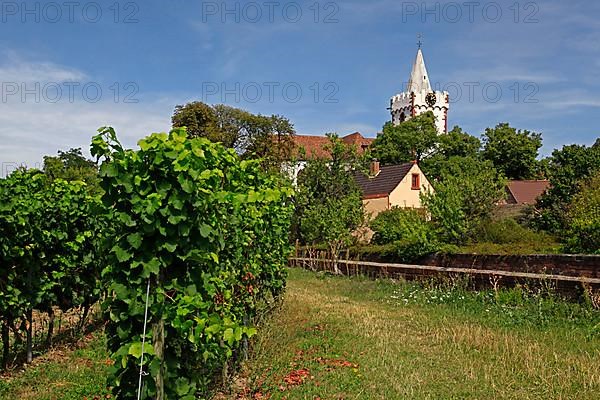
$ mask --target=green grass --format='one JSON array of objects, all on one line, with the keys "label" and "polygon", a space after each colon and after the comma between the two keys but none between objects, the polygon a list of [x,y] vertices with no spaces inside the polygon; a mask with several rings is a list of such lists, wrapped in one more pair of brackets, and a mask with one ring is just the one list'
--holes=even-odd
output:
[{"label": "green grass", "polygon": [[259,331],[250,361],[244,366],[238,384],[246,396],[270,395],[272,399],[540,399],[596,399],[600,390],[600,315],[588,306],[564,302],[548,296],[542,291],[523,288],[507,291],[474,293],[463,290],[459,284],[452,289],[438,285],[423,286],[407,283],[395,285],[385,281],[379,282],[356,278],[331,277],[292,269],[284,306]]},{"label": "green grass", "polygon": [[[471,292],[467,290],[467,283],[459,280],[420,283],[376,281],[360,278],[335,277],[292,268],[285,297],[281,307],[261,325],[252,345],[250,359],[243,364],[230,393],[216,395],[218,399],[341,399],[597,399],[600,389],[600,313],[585,303],[566,302],[551,295],[548,288],[521,287],[509,290]],[[74,400],[104,398],[108,393],[105,384],[108,366],[103,333],[97,332],[74,346],[54,349],[21,372],[15,372],[0,381],[0,399]]]},{"label": "green grass", "polygon": [[102,332],[96,332],[87,336],[77,343],[69,346],[58,347],[51,350],[43,356],[35,359],[31,365],[26,366],[24,370],[3,374],[0,383],[0,399],[13,400],[62,400],[105,399],[109,392],[106,387],[106,378],[109,365],[107,361],[108,355],[105,349],[105,340]]}]

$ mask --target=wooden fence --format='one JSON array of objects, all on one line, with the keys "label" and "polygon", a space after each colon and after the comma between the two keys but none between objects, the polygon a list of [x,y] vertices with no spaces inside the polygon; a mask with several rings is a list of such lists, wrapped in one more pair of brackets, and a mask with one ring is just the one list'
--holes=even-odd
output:
[{"label": "wooden fence", "polygon": [[408,264],[377,260],[377,261],[353,259],[350,251],[342,252],[337,260],[325,251],[305,248],[297,251],[295,255],[289,259],[289,265],[317,271],[329,271],[349,275],[403,279],[431,278],[436,276],[467,277],[477,285],[510,286],[524,282],[552,283],[559,291],[566,293],[580,293],[585,290],[600,291],[600,256],[575,256],[561,255],[539,256],[485,256],[478,259],[476,255],[451,255],[428,257],[418,264]]}]

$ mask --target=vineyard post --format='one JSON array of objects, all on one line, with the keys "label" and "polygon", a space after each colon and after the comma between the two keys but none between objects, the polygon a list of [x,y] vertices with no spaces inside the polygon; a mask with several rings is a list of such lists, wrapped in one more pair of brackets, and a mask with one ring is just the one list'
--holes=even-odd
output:
[{"label": "vineyard post", "polygon": [[[158,320],[152,325],[152,339],[155,356],[157,357],[160,362],[159,370],[155,378],[156,388],[156,400],[165,400],[165,390],[164,386],[165,374],[164,345],[165,343],[164,328],[163,307],[160,307],[160,311],[158,316]],[[159,271],[156,277],[156,287],[160,288],[163,286],[164,282],[162,271]]]},{"label": "vineyard post", "polygon": [[155,378],[156,388],[156,400],[165,400],[164,387],[164,320],[161,315],[159,320],[153,324],[152,332],[153,344],[154,352],[156,356],[160,361],[160,366],[157,374]]},{"label": "vineyard post", "polygon": [[2,367],[4,369],[6,368],[8,361],[10,347],[9,338],[9,323],[8,318],[7,318],[2,321],[2,328],[1,330],[3,346]]},{"label": "vineyard post", "polygon": [[[31,363],[33,358],[32,349],[33,342],[32,333],[32,323],[33,321],[32,316],[32,312],[33,302],[32,300],[28,307],[26,313],[26,321],[27,319],[26,328],[26,362]],[[33,298],[35,297],[32,292],[33,291],[32,287],[33,271],[32,263],[31,262],[27,264],[29,264],[27,280],[27,286],[29,291],[29,295]]]},{"label": "vineyard post", "polygon": [[46,342],[46,343],[49,348],[52,344],[54,325],[54,310],[51,306],[48,312],[48,316],[49,320],[48,327]]}]

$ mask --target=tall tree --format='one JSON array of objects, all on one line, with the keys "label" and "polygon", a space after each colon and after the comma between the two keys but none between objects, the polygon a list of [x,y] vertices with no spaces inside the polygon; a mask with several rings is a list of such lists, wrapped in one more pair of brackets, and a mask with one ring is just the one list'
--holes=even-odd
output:
[{"label": "tall tree", "polygon": [[68,181],[81,181],[87,184],[88,192],[92,194],[99,193],[101,190],[99,186],[98,168],[95,162],[86,158],[83,154],[81,148],[72,148],[66,151],[58,151],[58,156],[45,156],[43,170],[45,174],[49,177],[52,182],[55,179],[62,179]]},{"label": "tall tree", "polygon": [[172,120],[173,127],[187,127],[187,131],[190,138],[199,137],[205,137],[212,141],[226,143],[227,140],[218,128],[216,111],[211,106],[199,101],[195,101],[182,105],[176,105]]},{"label": "tall tree", "polygon": [[463,131],[459,126],[455,126],[448,134],[439,136],[437,146],[430,155],[422,160],[421,167],[424,172],[432,179],[439,179],[442,171],[451,158],[456,157],[463,157],[475,159],[479,158],[480,154],[481,142],[478,138]]},{"label": "tall tree", "polygon": [[569,145],[553,151],[552,155],[549,159],[547,168],[551,187],[538,200],[534,212],[534,225],[538,228],[558,233],[566,229],[568,217],[567,213],[568,207],[574,196],[582,190],[582,183],[600,170],[600,143],[596,141],[596,144],[590,147],[582,145]]},{"label": "tall tree", "polygon": [[349,244],[353,239],[353,232],[364,223],[364,211],[360,191],[353,177],[352,172],[358,158],[353,148],[347,146],[335,135],[329,133],[330,143],[326,148],[331,155],[331,159],[316,158],[309,160],[298,178],[298,187],[296,191],[296,206],[294,221],[297,236],[305,244],[327,244],[334,258],[342,247]]},{"label": "tall tree", "polygon": [[474,228],[490,216],[495,204],[505,196],[505,182],[493,166],[491,162],[469,157],[452,157],[441,171],[441,177],[435,186],[435,192],[423,194],[423,201],[442,240],[447,242],[460,244],[468,239]]},{"label": "tall tree", "polygon": [[434,149],[439,140],[439,138],[435,124],[435,117],[432,112],[426,112],[410,119],[395,126],[391,122],[387,122],[383,127],[383,133],[376,138],[371,147],[372,155],[385,164],[397,164],[415,160],[419,161]]},{"label": "tall tree", "polygon": [[227,147],[234,148],[238,153],[247,157],[255,157],[264,158],[268,164],[274,164],[288,158],[291,151],[291,137],[294,133],[294,126],[287,118],[277,115],[266,116],[259,114],[253,114],[245,110],[221,104],[212,106],[197,101],[182,105],[177,105],[172,119],[173,127],[182,127],[186,125],[189,137],[205,137],[214,142],[220,142]]},{"label": "tall tree", "polygon": [[494,128],[486,128],[485,132],[482,136],[484,144],[482,154],[483,158],[491,161],[497,170],[504,174],[508,179],[530,179],[534,177],[537,170],[537,160],[538,152],[542,144],[542,139],[541,134],[525,130],[518,130],[512,127],[507,123],[500,123]]}]

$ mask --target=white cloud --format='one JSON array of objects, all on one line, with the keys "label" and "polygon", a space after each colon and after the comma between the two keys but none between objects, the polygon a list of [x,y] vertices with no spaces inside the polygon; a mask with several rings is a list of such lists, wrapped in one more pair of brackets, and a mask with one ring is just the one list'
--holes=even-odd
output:
[{"label": "white cloud", "polygon": [[5,63],[0,64],[0,76],[3,82],[13,82],[22,83],[39,82],[41,83],[54,82],[58,83],[70,81],[80,81],[88,78],[86,74],[76,69],[66,67],[49,62],[44,62],[28,61],[23,59],[14,52],[4,52]]},{"label": "white cloud", "polygon": [[[42,94],[37,103],[34,95],[28,95],[23,99],[19,94],[12,96],[1,96],[2,108],[0,115],[0,176],[18,165],[40,167],[44,155],[54,155],[59,150],[81,147],[87,155],[91,139],[99,127],[109,125],[115,128],[123,144],[128,147],[133,147],[140,138],[152,132],[169,130],[170,124],[170,116],[177,101],[172,98],[161,98],[148,101],[141,96],[138,103],[115,102],[112,94],[108,88],[105,88],[102,98],[95,103],[87,102],[80,96],[76,96],[73,102],[69,102],[69,96],[63,95],[56,103],[48,102]],[[0,74],[4,82],[64,82],[73,80],[94,79],[81,71],[47,62],[26,61],[13,55],[0,68]]]}]

